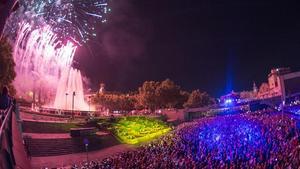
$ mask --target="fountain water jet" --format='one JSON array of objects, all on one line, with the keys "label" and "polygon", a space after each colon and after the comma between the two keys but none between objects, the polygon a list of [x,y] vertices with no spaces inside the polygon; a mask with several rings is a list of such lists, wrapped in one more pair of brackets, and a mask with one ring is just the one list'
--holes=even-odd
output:
[{"label": "fountain water jet", "polygon": [[89,110],[89,106],[84,100],[82,77],[80,71],[73,68],[69,68],[62,73],[60,80],[58,84],[55,100],[54,105],[55,108],[59,109],[68,110],[72,110],[73,100],[74,102],[74,110],[81,110],[87,111]]}]

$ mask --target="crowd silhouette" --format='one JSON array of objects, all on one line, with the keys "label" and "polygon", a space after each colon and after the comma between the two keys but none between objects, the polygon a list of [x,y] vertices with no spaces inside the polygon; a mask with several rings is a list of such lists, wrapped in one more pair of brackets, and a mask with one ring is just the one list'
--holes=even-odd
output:
[{"label": "crowd silhouette", "polygon": [[5,111],[11,104],[12,103],[12,99],[9,95],[9,91],[7,87],[5,86],[4,86],[1,93],[0,98],[0,126],[1,128],[3,121],[4,123],[5,115],[6,117]]},{"label": "crowd silhouette", "polygon": [[181,124],[173,131],[157,140],[132,151],[125,152],[105,159],[101,161],[92,161],[75,166],[71,168],[102,169],[127,168],[162,168],[166,169],[179,168],[187,169],[200,168],[281,168],[286,168],[291,169],[300,167],[300,136],[299,123],[299,119],[294,119],[292,115],[271,111],[258,111],[240,114],[203,118],[193,122]]}]

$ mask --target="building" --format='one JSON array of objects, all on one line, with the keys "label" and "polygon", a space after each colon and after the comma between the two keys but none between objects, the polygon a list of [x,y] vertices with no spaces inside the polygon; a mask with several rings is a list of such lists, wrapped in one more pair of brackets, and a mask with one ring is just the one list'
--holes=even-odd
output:
[{"label": "building", "polygon": [[257,94],[258,93],[258,89],[255,82],[253,82],[253,93]]},{"label": "building", "polygon": [[286,98],[299,97],[300,95],[300,71],[297,72],[289,73],[282,76],[281,79],[281,84],[282,96],[285,101]]},{"label": "building", "polygon": [[282,94],[282,87],[281,78],[282,76],[291,72],[290,68],[279,68],[275,69],[272,69],[268,76],[268,83],[263,83],[259,89],[258,98],[262,99],[263,98],[269,98],[279,96],[283,95]]},{"label": "building", "polygon": [[99,88],[98,94],[99,93],[100,94],[104,94],[105,90],[105,84],[104,83],[100,83]]},{"label": "building", "polygon": [[269,75],[268,76],[268,83],[263,83],[260,88],[257,96],[259,99],[263,99],[281,96],[284,100],[286,98],[295,96],[300,94],[300,71],[298,72],[291,72],[291,68],[278,68],[276,69],[272,69]]}]

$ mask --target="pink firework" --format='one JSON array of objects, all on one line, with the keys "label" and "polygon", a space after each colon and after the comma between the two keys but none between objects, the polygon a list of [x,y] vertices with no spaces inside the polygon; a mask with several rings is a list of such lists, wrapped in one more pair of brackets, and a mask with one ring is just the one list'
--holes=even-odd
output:
[{"label": "pink firework", "polygon": [[[65,98],[67,93],[71,96],[72,93],[77,94],[71,97],[75,100],[76,105],[73,109],[80,110],[90,110],[90,106],[84,101],[83,87],[81,74],[79,70],[74,69],[71,67],[77,47],[70,41],[62,42],[52,30],[53,29],[49,25],[41,26],[37,28],[32,27],[29,23],[23,23],[20,27],[15,43],[14,50],[14,57],[16,64],[16,68],[17,76],[15,80],[16,88],[19,96],[27,97],[28,93],[33,93],[33,96],[39,95],[40,104],[42,98],[43,104],[52,107],[53,104],[56,109],[71,109],[71,98]],[[35,97],[31,98],[36,101]]]},{"label": "pink firework", "polygon": [[41,75],[45,75],[45,76],[57,73],[62,68],[71,66],[74,56],[75,52],[77,48],[72,42],[68,41],[64,44],[58,40],[57,36],[52,31],[50,26],[45,26],[37,29],[33,29],[28,23],[24,23],[20,28],[15,44],[14,53],[14,58],[17,64],[17,70],[19,70],[23,73],[29,73],[33,71]]},{"label": "pink firework", "polygon": [[[72,42],[68,41],[64,43],[58,39],[55,33],[53,32],[51,27],[47,25],[37,28],[35,28],[28,23],[22,23],[19,30],[15,41],[14,52],[14,58],[16,65],[16,70],[17,76],[15,80],[17,91],[19,95],[25,95],[29,92],[36,90],[36,86],[42,86],[43,90],[37,89],[43,93],[47,93],[51,91],[50,93],[55,93],[58,82],[63,71],[70,69],[77,47]],[[23,82],[26,81],[26,84]]]}]

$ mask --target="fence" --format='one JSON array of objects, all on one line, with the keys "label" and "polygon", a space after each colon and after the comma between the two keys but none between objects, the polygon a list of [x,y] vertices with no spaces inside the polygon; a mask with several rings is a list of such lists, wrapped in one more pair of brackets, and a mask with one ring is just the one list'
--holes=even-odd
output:
[{"label": "fence", "polygon": [[2,124],[0,130],[0,169],[16,168],[15,167],[16,163],[15,160],[12,147],[13,147],[12,130],[12,118],[13,106],[10,106],[9,108],[4,111],[5,118],[4,119],[1,124]]}]

